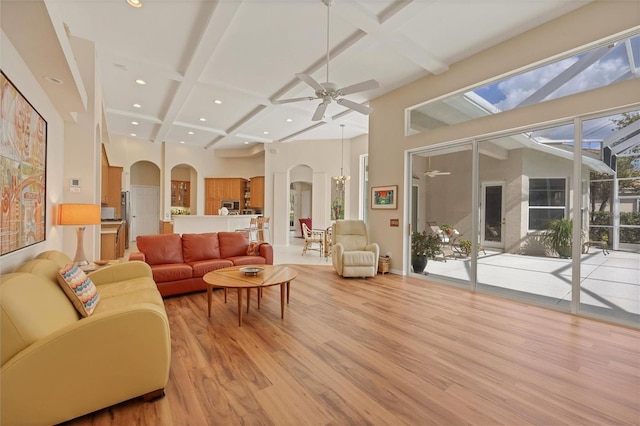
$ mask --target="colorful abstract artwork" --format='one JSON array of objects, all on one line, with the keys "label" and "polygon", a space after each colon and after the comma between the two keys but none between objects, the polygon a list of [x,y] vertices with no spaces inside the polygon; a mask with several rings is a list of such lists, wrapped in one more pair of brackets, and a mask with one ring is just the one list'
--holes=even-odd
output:
[{"label": "colorful abstract artwork", "polygon": [[371,209],[397,209],[397,185],[392,185],[392,186],[374,187],[371,188]]},{"label": "colorful abstract artwork", "polygon": [[45,240],[46,210],[46,157],[47,123],[5,75],[4,72],[0,72],[1,99],[0,126],[0,188],[2,195],[0,217],[0,256]]}]

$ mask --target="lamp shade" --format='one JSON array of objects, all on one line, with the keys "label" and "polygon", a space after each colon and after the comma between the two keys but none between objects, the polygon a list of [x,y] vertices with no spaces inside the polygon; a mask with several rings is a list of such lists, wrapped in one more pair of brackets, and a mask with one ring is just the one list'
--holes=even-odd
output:
[{"label": "lamp shade", "polygon": [[96,204],[60,204],[58,207],[58,224],[63,225],[86,225],[101,224],[101,214],[100,205]]}]

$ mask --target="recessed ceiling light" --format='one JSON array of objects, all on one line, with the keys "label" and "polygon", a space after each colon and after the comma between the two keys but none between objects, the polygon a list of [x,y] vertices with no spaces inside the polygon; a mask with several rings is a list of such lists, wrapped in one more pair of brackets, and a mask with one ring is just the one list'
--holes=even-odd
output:
[{"label": "recessed ceiling light", "polygon": [[129,134],[134,137],[138,136],[134,133]]},{"label": "recessed ceiling light", "polygon": [[134,102],[133,107],[137,108],[141,108],[141,105],[136,103],[135,104]]},{"label": "recessed ceiling light", "polygon": [[291,122],[294,121],[290,118],[287,118],[286,121],[287,122]]},{"label": "recessed ceiling light", "polygon": [[128,71],[128,67],[126,65],[118,63],[115,63],[114,66],[119,69],[124,71]]},{"label": "recessed ceiling light", "polygon": [[206,118],[202,117],[199,119],[201,122],[206,122]]},{"label": "recessed ceiling light", "polygon": [[186,143],[182,140],[179,142],[182,144]]},{"label": "recessed ceiling light", "polygon": [[135,121],[132,121],[131,124],[136,125],[140,124],[139,123]]},{"label": "recessed ceiling light", "polygon": [[195,133],[193,131],[189,131],[188,133],[189,135],[193,135]]},{"label": "recessed ceiling light", "polygon": [[263,134],[267,135],[270,133],[268,131],[264,131]]},{"label": "recessed ceiling light", "polygon": [[218,104],[222,104],[222,101],[217,99],[213,101],[215,102],[213,103],[220,105]]},{"label": "recessed ceiling light", "polygon": [[248,141],[244,141],[244,144],[247,145],[251,142]]},{"label": "recessed ceiling light", "polygon": [[139,0],[126,0],[129,5],[136,8],[140,8],[142,6],[142,2]]},{"label": "recessed ceiling light", "polygon": [[136,79],[135,82],[140,85],[146,85],[146,82],[144,80],[140,79]]},{"label": "recessed ceiling light", "polygon": [[52,76],[45,76],[44,79],[52,83],[60,85],[64,83],[63,80],[60,79]]}]

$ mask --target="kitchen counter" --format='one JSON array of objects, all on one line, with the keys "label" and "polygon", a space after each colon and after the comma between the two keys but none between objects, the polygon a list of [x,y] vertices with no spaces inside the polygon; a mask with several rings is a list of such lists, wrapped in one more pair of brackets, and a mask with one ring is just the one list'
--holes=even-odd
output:
[{"label": "kitchen counter", "polygon": [[222,232],[227,231],[232,232],[238,229],[249,228],[251,217],[258,217],[258,215],[172,215],[173,227],[173,232],[178,234],[189,233]]}]

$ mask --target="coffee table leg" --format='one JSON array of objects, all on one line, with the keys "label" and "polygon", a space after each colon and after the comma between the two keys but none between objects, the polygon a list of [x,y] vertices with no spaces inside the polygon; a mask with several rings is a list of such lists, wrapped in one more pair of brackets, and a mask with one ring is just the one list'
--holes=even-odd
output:
[{"label": "coffee table leg", "polygon": [[287,304],[289,304],[290,285],[290,282],[287,282],[286,285],[286,292],[287,294],[286,293]]},{"label": "coffee table leg", "polygon": [[250,305],[250,300],[251,298],[250,293],[251,289],[249,288],[247,288],[247,313],[249,313]]},{"label": "coffee table leg", "polygon": [[226,288],[224,288],[224,301],[226,305],[227,302],[227,295],[228,289]]},{"label": "coffee table leg", "polygon": [[211,311],[212,293],[212,289],[210,285],[207,285],[207,293],[208,311],[208,315],[209,319],[211,315]]},{"label": "coffee table leg", "polygon": [[239,326],[241,326],[242,322],[242,288],[238,288],[238,296],[237,294],[238,302],[238,316]]},{"label": "coffee table leg", "polygon": [[263,288],[259,287],[257,289],[257,297],[258,309],[260,309],[261,303],[262,293],[262,289]]},{"label": "coffee table leg", "polygon": [[280,286],[280,291],[281,311],[281,318],[284,318],[284,312],[285,292],[285,283],[282,283]]}]

